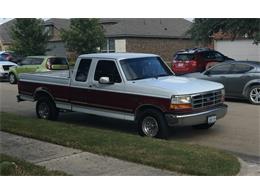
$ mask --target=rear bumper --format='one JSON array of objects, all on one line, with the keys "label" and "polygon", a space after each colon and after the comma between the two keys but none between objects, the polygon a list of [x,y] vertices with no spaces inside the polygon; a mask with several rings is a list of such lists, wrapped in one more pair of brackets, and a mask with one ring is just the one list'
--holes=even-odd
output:
[{"label": "rear bumper", "polygon": [[211,109],[207,111],[197,113],[180,115],[170,114],[165,114],[165,117],[167,122],[169,126],[190,126],[195,125],[204,124],[208,123],[208,117],[212,116],[216,116],[217,119],[219,119],[225,116],[227,112],[227,104],[226,106],[225,104],[221,106],[216,108]]}]

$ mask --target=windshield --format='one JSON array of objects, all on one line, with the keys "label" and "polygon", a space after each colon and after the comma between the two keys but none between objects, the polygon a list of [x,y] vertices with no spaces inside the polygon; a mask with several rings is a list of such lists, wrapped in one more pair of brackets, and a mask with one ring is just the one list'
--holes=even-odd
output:
[{"label": "windshield", "polygon": [[51,66],[52,65],[68,65],[68,63],[66,58],[58,57],[54,57],[56,58],[49,58]]},{"label": "windshield", "polygon": [[121,60],[120,61],[121,66],[127,80],[136,80],[148,78],[157,78],[163,76],[170,76],[174,74],[166,67],[166,66],[162,60],[158,57],[147,57],[143,58],[137,58]]},{"label": "windshield", "polygon": [[193,54],[177,54],[175,58],[176,61],[187,61],[194,60],[195,55]]}]

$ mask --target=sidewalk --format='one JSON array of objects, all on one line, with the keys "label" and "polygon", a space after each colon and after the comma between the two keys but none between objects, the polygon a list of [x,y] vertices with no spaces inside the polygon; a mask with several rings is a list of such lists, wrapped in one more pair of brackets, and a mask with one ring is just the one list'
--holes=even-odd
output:
[{"label": "sidewalk", "polygon": [[[71,175],[84,176],[114,176],[118,175],[127,176],[165,176],[182,175],[180,174],[147,166],[116,159],[115,158],[98,155],[87,152],[58,145],[12,134],[0,131],[0,153],[2,153],[19,158],[37,165],[43,166],[50,170],[59,170],[67,173]],[[241,169],[238,175],[243,176],[249,175],[252,176],[260,175],[260,164],[253,163],[245,161],[239,158],[241,165]]]},{"label": "sidewalk", "polygon": [[155,176],[178,175],[176,173],[147,166],[116,159],[110,157],[102,156],[83,151],[49,143],[4,132],[0,131],[0,153],[3,153],[7,155],[13,156],[38,165],[43,166],[50,170],[59,170],[67,173],[71,175],[84,176],[107,176],[105,175],[112,176],[120,175],[125,176]]}]

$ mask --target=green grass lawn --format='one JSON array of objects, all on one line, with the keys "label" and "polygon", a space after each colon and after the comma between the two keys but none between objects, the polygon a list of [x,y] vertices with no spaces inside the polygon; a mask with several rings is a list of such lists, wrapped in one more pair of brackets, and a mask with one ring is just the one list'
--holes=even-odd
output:
[{"label": "green grass lawn", "polygon": [[7,113],[1,113],[1,130],[58,144],[98,154],[105,155],[125,160],[152,166],[159,168],[186,174],[195,175],[236,175],[240,169],[240,165],[238,161],[234,156],[223,151],[207,147],[197,145],[185,144],[180,142],[146,138],[135,135],[103,129],[94,128],[86,126],[57,122],[43,120],[25,117]]},{"label": "green grass lawn", "polygon": [[44,168],[45,167],[35,165],[31,163],[12,157],[8,156],[4,154],[0,154],[0,176],[58,176],[56,175],[61,176],[68,175],[64,173],[59,171],[49,171]]}]

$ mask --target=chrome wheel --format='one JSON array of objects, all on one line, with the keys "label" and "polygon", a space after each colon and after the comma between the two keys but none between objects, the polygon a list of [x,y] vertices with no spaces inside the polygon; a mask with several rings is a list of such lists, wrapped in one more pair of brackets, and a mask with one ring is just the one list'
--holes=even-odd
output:
[{"label": "chrome wheel", "polygon": [[49,105],[45,102],[41,102],[41,104],[39,104],[38,111],[40,118],[44,119],[48,119],[48,118],[50,114],[50,110]]},{"label": "chrome wheel", "polygon": [[157,120],[153,117],[152,116],[148,116],[144,118],[142,122],[142,130],[145,135],[150,137],[154,137],[158,134],[159,130],[159,128]]},{"label": "chrome wheel", "polygon": [[254,87],[256,88],[252,88],[250,92],[250,99],[253,103],[258,104],[260,104],[260,87]]}]

